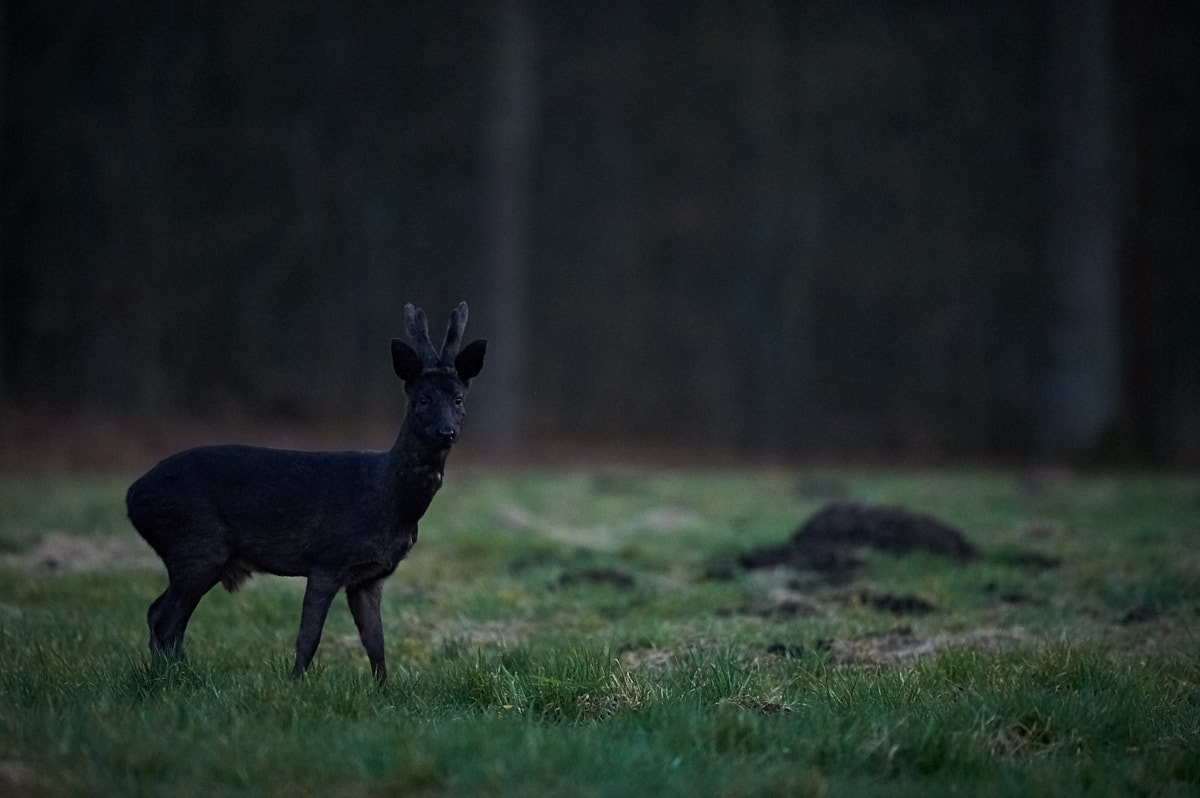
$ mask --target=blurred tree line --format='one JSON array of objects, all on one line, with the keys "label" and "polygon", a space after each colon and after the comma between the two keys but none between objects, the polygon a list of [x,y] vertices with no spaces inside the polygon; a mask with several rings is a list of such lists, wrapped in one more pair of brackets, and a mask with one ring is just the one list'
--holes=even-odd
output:
[{"label": "blurred tree line", "polygon": [[201,5],[7,0],[0,13],[0,402],[13,411],[92,413],[130,417],[239,415],[304,422],[396,416],[399,392],[387,356],[406,300],[425,306],[439,328],[454,301],[471,302],[470,334],[490,337],[489,361],[472,400],[472,434],[502,444],[551,439],[634,442],[778,456],[1098,455],[1193,464],[1200,449],[1200,218],[1198,5],[1108,0],[949,2],[541,2],[522,0],[334,3],[215,0]]}]

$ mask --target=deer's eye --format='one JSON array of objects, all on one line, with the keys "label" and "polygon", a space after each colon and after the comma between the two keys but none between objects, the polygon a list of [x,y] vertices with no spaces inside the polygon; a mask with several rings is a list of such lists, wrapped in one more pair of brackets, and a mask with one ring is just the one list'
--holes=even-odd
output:
[{"label": "deer's eye", "polygon": [[418,405],[424,407],[428,406],[431,402],[431,399],[427,395],[423,395],[418,398]]},{"label": "deer's eye", "polygon": [[456,406],[462,406],[463,404],[464,398],[462,394],[457,394],[454,398],[454,402]]}]

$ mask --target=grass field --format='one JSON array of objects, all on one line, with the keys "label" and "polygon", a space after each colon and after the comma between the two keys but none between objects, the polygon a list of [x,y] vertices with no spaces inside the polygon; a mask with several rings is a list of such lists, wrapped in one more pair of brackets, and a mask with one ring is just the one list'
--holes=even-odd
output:
[{"label": "grass field", "polygon": [[[165,573],[122,515],[126,477],[0,477],[0,795],[689,795],[1200,795],[1200,479],[1182,477],[961,472],[893,473],[604,469],[502,473],[451,467],[445,487],[422,523],[420,543],[387,584],[383,610],[391,680],[375,686],[343,600],[335,602],[313,670],[300,684],[288,679],[303,582],[258,575],[238,594],[209,593],[189,626],[187,664],[165,665],[149,660],[145,608],[165,585]],[[859,566],[833,575],[801,568],[745,569],[737,563],[742,552],[784,542],[805,518],[838,497],[899,504],[938,517],[961,530],[983,553],[968,563],[926,553],[859,552]]]}]

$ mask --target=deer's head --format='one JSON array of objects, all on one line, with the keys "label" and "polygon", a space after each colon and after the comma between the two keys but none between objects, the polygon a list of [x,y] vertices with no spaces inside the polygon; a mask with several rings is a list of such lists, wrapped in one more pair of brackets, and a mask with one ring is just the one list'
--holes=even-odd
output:
[{"label": "deer's head", "polygon": [[468,316],[467,303],[461,302],[453,309],[440,353],[431,342],[425,313],[411,304],[405,306],[405,328],[412,345],[393,338],[391,345],[394,370],[404,382],[409,405],[406,423],[429,448],[448,449],[457,441],[465,411],[464,403],[471,381],[482,369],[486,348],[486,340],[477,340],[462,348],[461,343]]}]

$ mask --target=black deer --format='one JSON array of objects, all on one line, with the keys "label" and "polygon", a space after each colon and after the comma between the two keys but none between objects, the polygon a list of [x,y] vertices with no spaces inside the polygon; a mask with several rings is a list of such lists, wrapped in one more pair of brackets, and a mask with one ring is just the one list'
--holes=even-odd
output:
[{"label": "black deer", "polygon": [[396,442],[389,452],[307,452],[232,445],[194,448],[166,458],[130,486],[126,499],[129,520],[165,563],[170,584],[147,611],[152,653],[182,659],[185,628],[200,599],[219,582],[231,593],[254,572],[307,577],[293,676],[303,676],[316,651],[330,604],[339,589],[345,587],[349,606],[376,679],[385,680],[386,670],[380,607],[382,584],[416,543],[418,523],[441,485],[447,453],[458,439],[469,383],[482,369],[487,341],[479,340],[459,349],[467,318],[466,302],[453,309],[441,353],[431,343],[424,312],[406,305],[406,330],[415,347],[394,339],[391,344],[394,371],[404,382],[409,405]]}]

